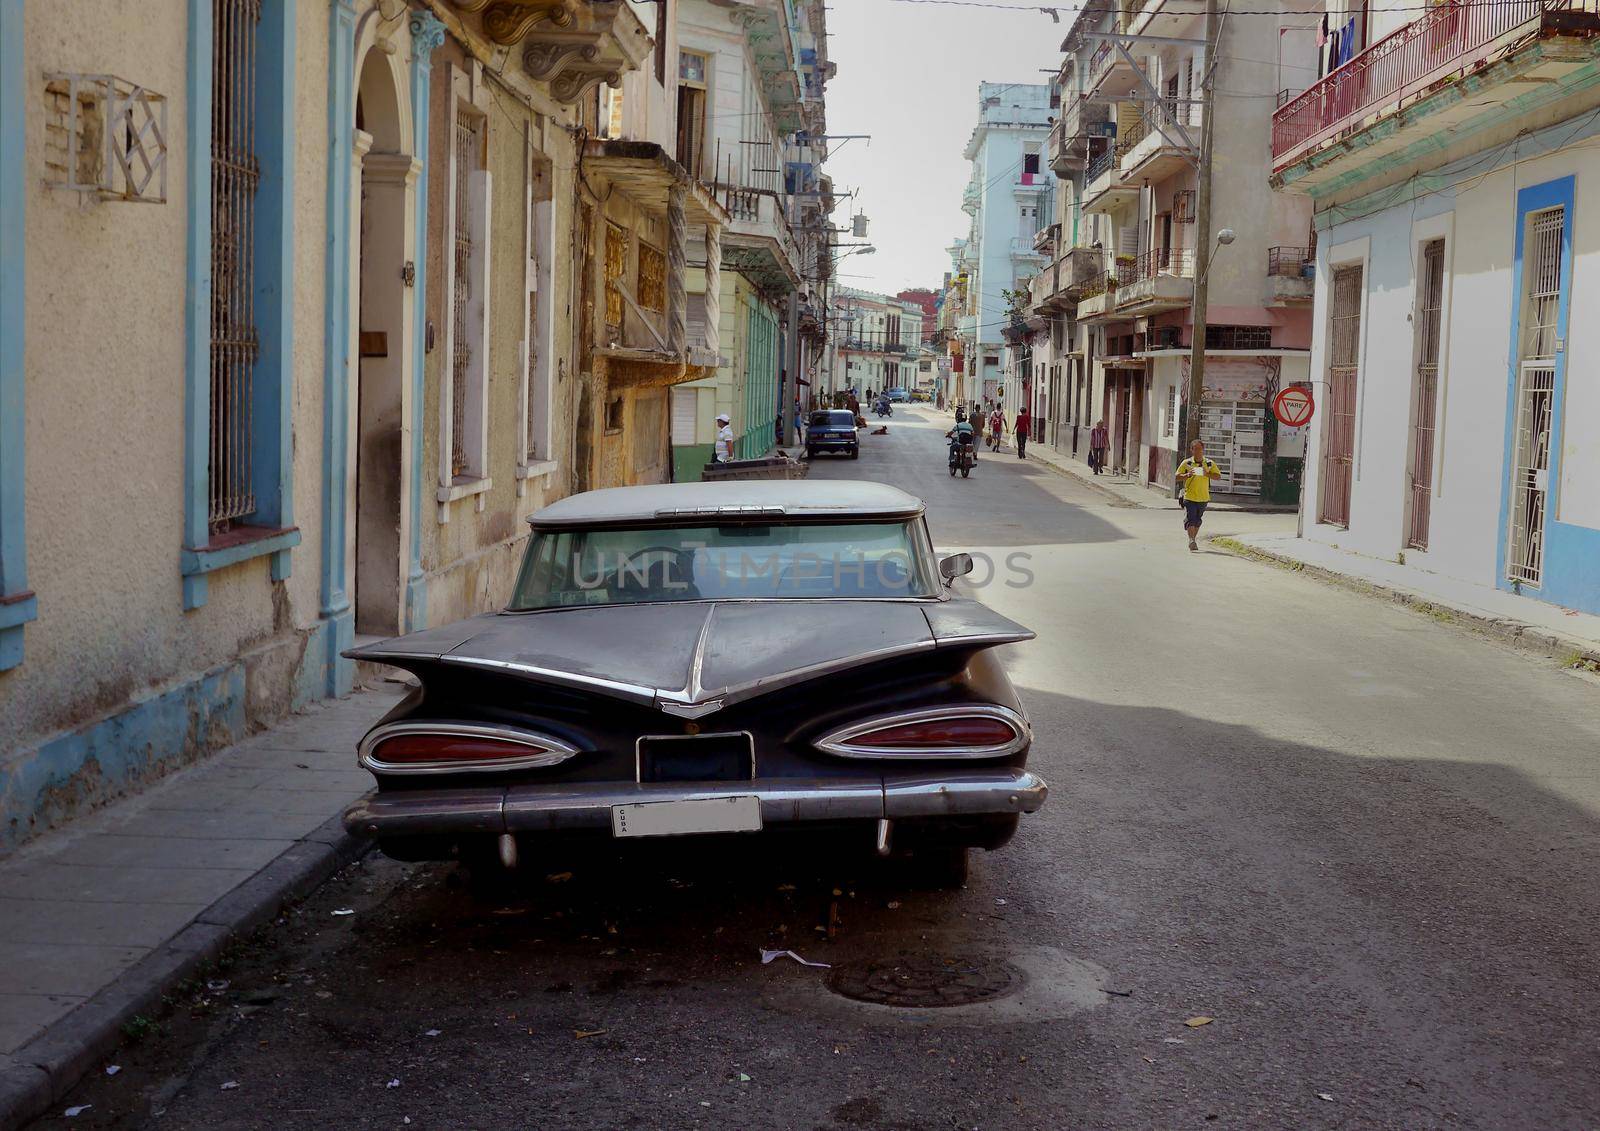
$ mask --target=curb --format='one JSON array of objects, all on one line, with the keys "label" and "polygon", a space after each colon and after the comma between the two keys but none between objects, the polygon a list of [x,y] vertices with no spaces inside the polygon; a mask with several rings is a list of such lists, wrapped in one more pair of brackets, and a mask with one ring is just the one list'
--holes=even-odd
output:
[{"label": "curb", "polygon": [[344,866],[364,856],[372,844],[345,834],[341,815],[334,816],[198,915],[189,925],[16,1052],[0,1058],[0,1131],[14,1131],[51,1110],[97,1062],[121,1044],[123,1026],[136,1015],[157,1011],[167,990],[217,958],[232,941],[274,920],[283,904],[304,898]]},{"label": "curb", "polygon": [[1600,653],[1590,641],[1562,635],[1514,620],[1476,613],[1377,582],[1372,582],[1321,566],[1308,564],[1292,557],[1248,545],[1230,537],[1219,535],[1206,539],[1209,543],[1236,556],[1285,567],[1347,590],[1387,600],[1427,616],[1453,623],[1498,640],[1520,650],[1532,651],[1550,658],[1563,658],[1575,652],[1587,662],[1600,662]]}]

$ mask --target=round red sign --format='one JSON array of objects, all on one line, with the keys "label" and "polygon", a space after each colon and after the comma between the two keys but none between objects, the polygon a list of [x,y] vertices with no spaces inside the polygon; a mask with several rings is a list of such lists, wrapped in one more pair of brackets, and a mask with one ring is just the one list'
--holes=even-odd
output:
[{"label": "round red sign", "polygon": [[1309,423],[1314,411],[1314,402],[1310,389],[1292,385],[1278,393],[1273,402],[1273,411],[1278,420],[1287,427],[1299,427]]}]

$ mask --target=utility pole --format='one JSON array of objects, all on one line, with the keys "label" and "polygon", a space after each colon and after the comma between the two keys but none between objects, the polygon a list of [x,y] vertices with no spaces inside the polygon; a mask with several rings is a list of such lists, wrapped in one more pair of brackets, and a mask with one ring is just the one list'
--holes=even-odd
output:
[{"label": "utility pole", "polygon": [[1207,0],[1205,35],[1207,47],[1201,94],[1201,133],[1200,156],[1197,172],[1196,269],[1192,308],[1192,336],[1188,396],[1187,441],[1190,445],[1200,436],[1200,404],[1204,382],[1205,348],[1208,308],[1208,281],[1210,262],[1212,255],[1211,212],[1214,82],[1217,49],[1217,18],[1215,0]]}]

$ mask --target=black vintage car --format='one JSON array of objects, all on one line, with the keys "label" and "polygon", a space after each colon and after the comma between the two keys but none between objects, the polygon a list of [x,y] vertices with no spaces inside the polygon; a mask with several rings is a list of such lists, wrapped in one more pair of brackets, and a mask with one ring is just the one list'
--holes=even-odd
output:
[{"label": "black vintage car", "polygon": [[378,790],[346,812],[345,826],[399,859],[499,860],[510,868],[552,836],[632,838],[808,827],[912,857],[935,883],[961,882],[970,847],[999,848],[1046,797],[1046,784],[1026,768],[1030,726],[994,648],[1032,638],[1032,632],[947,588],[972,562],[964,554],[936,562],[919,499],[872,482],[705,482],[612,489],[572,496],[538,512],[515,591],[505,610],[353,650],[349,656],[408,669],[421,683],[360,743],[359,762],[377,777]]}]

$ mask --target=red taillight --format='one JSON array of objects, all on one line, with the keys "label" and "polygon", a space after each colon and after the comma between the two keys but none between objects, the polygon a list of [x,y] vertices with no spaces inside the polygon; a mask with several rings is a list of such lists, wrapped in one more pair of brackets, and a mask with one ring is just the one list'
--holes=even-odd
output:
[{"label": "red taillight", "polygon": [[443,763],[448,764],[518,758],[547,751],[545,747],[480,737],[444,734],[417,733],[393,736],[377,742],[370,752],[375,761],[397,765],[412,765],[424,763]]},{"label": "red taillight", "polygon": [[976,748],[1005,746],[1018,737],[1018,731],[1009,723],[999,718],[979,717],[955,717],[905,723],[854,735],[849,740],[849,745],[866,748],[905,749]]},{"label": "red taillight", "polygon": [[363,741],[360,753],[361,763],[376,773],[436,773],[513,770],[555,765],[574,756],[578,750],[563,741],[519,729],[470,724],[425,723],[400,723],[378,728]]},{"label": "red taillight", "polygon": [[994,703],[918,709],[868,720],[835,730],[816,741],[818,748],[838,756],[861,758],[990,758],[1007,756],[1027,746],[1031,739],[1027,722],[1018,712]]}]

